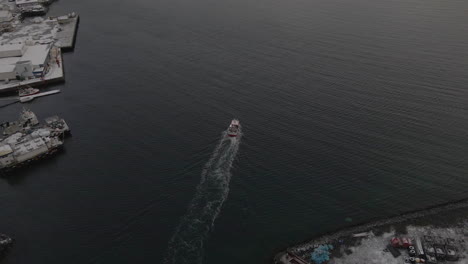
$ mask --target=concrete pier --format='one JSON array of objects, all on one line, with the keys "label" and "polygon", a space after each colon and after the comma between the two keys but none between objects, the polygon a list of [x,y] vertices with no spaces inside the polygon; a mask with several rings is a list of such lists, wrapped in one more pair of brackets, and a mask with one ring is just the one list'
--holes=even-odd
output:
[{"label": "concrete pier", "polygon": [[[41,45],[48,45],[52,46],[48,62],[42,61],[33,66],[34,77],[31,73],[26,74],[18,73],[18,64],[16,70],[16,76],[22,76],[20,80],[15,79],[15,75],[10,68],[14,65],[11,61],[16,59],[17,62],[22,64],[23,58],[15,57],[2,56],[0,60],[4,60],[0,65],[5,65],[5,71],[0,81],[0,93],[15,91],[24,86],[34,86],[39,87],[54,82],[64,81],[64,69],[61,51],[74,50],[75,41],[79,22],[79,16],[73,12],[62,16],[54,17],[29,17],[22,19],[17,10],[14,4],[5,0],[0,0],[0,5],[8,6],[12,15],[9,30],[0,34],[0,48],[14,45],[25,46],[26,48]],[[35,53],[31,57],[34,59],[41,56]],[[45,71],[37,73],[40,67],[44,67]],[[21,64],[21,70],[25,69]]]},{"label": "concrete pier", "polygon": [[77,30],[78,29],[79,17],[77,14],[76,17],[71,18],[69,22],[61,24],[60,23],[60,28],[61,30],[56,33],[56,37],[57,41],[55,44],[56,46],[61,48],[63,52],[64,51],[71,50],[74,48]]},{"label": "concrete pier", "polygon": [[64,81],[64,74],[62,56],[60,52],[57,56],[57,60],[51,60],[49,68],[43,78],[35,78],[21,81],[17,80],[12,80],[8,83],[0,83],[0,93],[5,92],[11,92],[15,91],[20,88],[24,87],[29,86],[40,88],[47,84],[59,82]]}]

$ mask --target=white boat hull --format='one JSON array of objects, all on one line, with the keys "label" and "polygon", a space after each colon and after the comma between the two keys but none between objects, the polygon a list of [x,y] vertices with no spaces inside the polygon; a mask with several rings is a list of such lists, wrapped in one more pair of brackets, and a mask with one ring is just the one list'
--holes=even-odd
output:
[{"label": "white boat hull", "polygon": [[51,91],[40,93],[35,94],[21,97],[19,97],[19,101],[22,103],[28,102],[33,100],[34,98],[39,97],[55,94],[60,92],[60,90],[53,90]]}]

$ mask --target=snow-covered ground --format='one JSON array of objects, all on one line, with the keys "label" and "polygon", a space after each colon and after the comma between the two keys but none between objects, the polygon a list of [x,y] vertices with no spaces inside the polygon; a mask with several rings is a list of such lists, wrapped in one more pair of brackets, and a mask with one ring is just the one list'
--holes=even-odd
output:
[{"label": "snow-covered ground", "polygon": [[14,27],[14,31],[5,33],[0,36],[0,44],[8,44],[25,43],[28,41],[34,44],[47,44],[55,42],[55,36],[59,29],[59,26],[57,22],[49,19],[45,20],[41,17],[35,17],[26,19],[21,23],[18,19],[13,23]]},{"label": "snow-covered ground", "polygon": [[[12,13],[14,18],[11,23],[13,31],[0,34],[0,45],[9,44],[24,44],[28,45],[43,44],[48,44],[53,43],[55,47],[62,48],[73,48],[75,32],[77,29],[78,17],[74,13],[60,17],[28,17],[21,21],[15,2],[10,2],[7,0],[0,0],[0,7],[4,10],[8,10]],[[49,69],[43,78],[34,78],[26,80],[10,80],[8,83],[0,82],[0,92],[7,92],[15,90],[19,87],[26,85],[35,85],[54,81],[63,80],[64,75],[62,58],[59,53],[58,59],[52,58],[49,63]]]},{"label": "snow-covered ground", "polygon": [[42,17],[35,17],[25,18],[22,22],[20,19],[20,15],[18,10],[15,5],[15,2],[10,2],[7,0],[0,0],[0,5],[3,9],[7,9],[12,13],[14,18],[11,22],[12,28],[12,32],[6,32],[0,35],[0,45],[9,44],[24,43],[28,41],[34,44],[46,44],[50,43],[55,42],[54,38],[59,29],[59,26],[56,20],[45,19]]},{"label": "snow-covered ground", "polygon": [[55,43],[56,46],[66,48],[73,48],[73,39],[75,34],[76,26],[78,22],[78,17],[71,18],[70,22],[59,24],[56,18],[49,18],[45,19],[42,17],[33,17],[31,18],[27,18],[22,21],[17,19],[13,21],[13,31],[4,33],[0,37],[0,44],[15,44],[19,43],[44,44]]},{"label": "snow-covered ground", "polygon": [[426,235],[435,237],[455,239],[460,258],[457,262],[450,261],[438,263],[455,264],[468,264],[468,199],[433,207],[426,209],[415,211],[343,229],[317,237],[309,241],[288,248],[284,251],[279,253],[275,256],[276,263],[291,263],[284,258],[286,251],[300,257],[306,262],[311,262],[311,255],[319,245],[332,245],[333,249],[329,251],[330,255],[330,259],[326,264],[404,264],[404,257],[408,257],[408,253],[404,250],[400,250],[401,256],[395,258],[386,248],[390,243],[390,239],[395,236],[401,237],[422,238]]},{"label": "snow-covered ground", "polygon": [[43,78],[35,78],[21,81],[17,80],[12,80],[8,83],[0,82],[0,92],[5,91],[10,91],[16,89],[16,87],[21,87],[26,85],[35,86],[39,84],[46,83],[55,82],[53,81],[63,80],[64,75],[62,57],[59,52],[57,56],[58,60],[59,61],[51,59],[49,63],[49,69]]},{"label": "snow-covered ground", "polygon": [[[352,250],[352,254],[346,254],[342,248],[342,257],[332,258],[328,264],[355,264],[359,263],[374,264],[404,264],[404,258],[409,255],[403,250],[401,250],[402,255],[396,258],[394,258],[390,252],[385,252],[384,250],[393,236],[397,235],[393,229],[392,232],[384,233],[378,237],[371,232],[369,237],[362,239],[360,244],[356,246],[352,246],[346,249]],[[449,228],[435,228],[431,226],[407,226],[407,233],[403,236],[412,237],[419,237],[421,238],[425,235],[430,235],[435,237],[452,238],[456,240],[459,245],[457,245],[460,251],[460,257],[459,261],[448,261],[445,263],[462,264],[468,264],[468,253],[467,249],[468,237],[468,223],[464,222],[461,226]]]}]

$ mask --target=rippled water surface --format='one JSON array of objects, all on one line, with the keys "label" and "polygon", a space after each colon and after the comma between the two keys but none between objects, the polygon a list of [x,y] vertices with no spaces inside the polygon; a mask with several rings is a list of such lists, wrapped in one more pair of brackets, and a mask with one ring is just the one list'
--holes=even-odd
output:
[{"label": "rippled water surface", "polygon": [[[199,195],[204,170],[219,142],[221,134],[234,116],[243,124],[243,137],[229,171],[226,196],[199,252],[203,263],[263,263],[269,261],[276,250],[318,234],[351,224],[466,197],[468,188],[468,33],[468,1],[416,0],[196,0],[162,0],[82,1],[60,0],[51,6],[51,15],[76,11],[81,17],[76,50],[65,55],[66,83],[58,85],[62,94],[38,99],[28,105],[42,119],[55,113],[65,118],[72,128],[73,135],[66,143],[66,151],[58,156],[0,181],[0,231],[14,236],[17,242],[3,263],[162,263],[171,251],[170,242],[187,217],[191,217],[190,208]],[[21,104],[0,108],[0,120],[11,120],[17,117]],[[210,197],[212,189],[206,188],[202,197]]]}]

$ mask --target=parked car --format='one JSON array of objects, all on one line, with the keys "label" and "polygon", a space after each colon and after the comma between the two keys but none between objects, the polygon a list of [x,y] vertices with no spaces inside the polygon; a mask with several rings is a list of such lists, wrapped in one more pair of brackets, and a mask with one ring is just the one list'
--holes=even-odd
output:
[{"label": "parked car", "polygon": [[425,250],[427,255],[434,256],[436,255],[435,248],[431,245],[429,245],[425,244]]},{"label": "parked car", "polygon": [[448,245],[445,247],[446,255],[446,259],[452,261],[457,261],[459,257],[456,247],[452,245]]},{"label": "parked car", "polygon": [[395,248],[399,248],[403,246],[402,242],[401,241],[398,237],[393,237],[390,242],[391,242],[391,245]]},{"label": "parked car", "polygon": [[446,245],[455,246],[456,242],[454,238],[447,238],[446,241]]},{"label": "parked car", "polygon": [[434,245],[437,260],[442,261],[440,260],[445,260],[446,258],[446,254],[447,256],[444,245],[439,244],[435,244],[437,245]]},{"label": "parked car", "polygon": [[402,237],[401,239],[402,245],[402,247],[407,248],[412,245],[411,240],[411,239],[406,237]]},{"label": "parked car", "polygon": [[429,264],[436,264],[438,263],[436,258],[435,256],[427,255],[426,256],[426,263]]},{"label": "parked car", "polygon": [[434,238],[433,236],[425,235],[423,237],[424,242],[432,245],[433,243],[434,245],[435,240],[434,242]]}]

